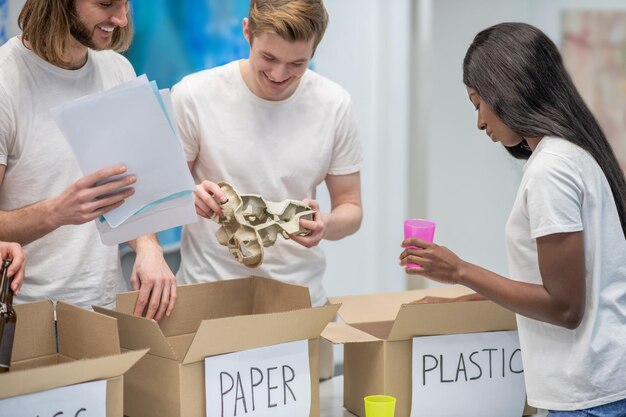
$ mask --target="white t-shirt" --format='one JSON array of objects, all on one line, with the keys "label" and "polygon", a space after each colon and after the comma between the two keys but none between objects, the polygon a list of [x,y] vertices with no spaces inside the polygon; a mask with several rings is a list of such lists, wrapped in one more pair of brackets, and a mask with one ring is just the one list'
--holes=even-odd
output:
[{"label": "white t-shirt", "polygon": [[[65,70],[50,64],[26,48],[18,38],[13,38],[0,48],[0,164],[6,166],[4,179],[0,187],[0,210],[6,211],[21,208],[39,201],[57,196],[83,175],[69,146],[50,114],[50,109],[60,103],[109,88],[135,77],[134,69],[126,59],[113,51],[89,51],[87,63],[78,70]],[[85,224],[63,226],[24,247],[27,255],[25,280],[16,303],[42,299],[61,300],[88,308],[92,305],[112,306],[121,281],[121,271],[117,246],[107,247],[102,244],[93,221]]]},{"label": "white t-shirt", "polygon": [[[192,173],[197,183],[203,180],[230,182],[240,193],[260,194],[268,201],[315,198],[317,186],[324,181],[327,175],[343,175],[359,172],[361,163],[361,149],[348,93],[335,83],[309,70],[304,73],[294,94],[283,101],[270,101],[259,98],[251,92],[243,80],[239,67],[239,60],[224,66],[189,75],[173,88],[172,97],[187,161],[195,161]],[[220,225],[202,217],[199,222],[184,227],[181,245],[181,266],[178,274],[179,282],[188,283],[226,279],[253,275],[264,276],[309,287],[313,304],[322,305],[325,301],[322,283],[325,266],[325,258],[321,247],[306,248],[292,241],[279,237],[274,245],[264,249],[264,261],[259,267],[249,268],[237,262],[227,249],[216,241],[215,233]]]},{"label": "white t-shirt", "polygon": [[511,277],[516,280],[542,285],[537,256],[536,238],[557,233],[583,231],[585,254],[586,304],[583,318],[579,327],[572,330],[517,315],[529,404],[544,409],[569,410],[589,408],[626,398],[626,245],[613,196],[605,176],[591,155],[579,147],[563,139],[544,137],[525,165],[522,181],[506,227],[508,259]]}]

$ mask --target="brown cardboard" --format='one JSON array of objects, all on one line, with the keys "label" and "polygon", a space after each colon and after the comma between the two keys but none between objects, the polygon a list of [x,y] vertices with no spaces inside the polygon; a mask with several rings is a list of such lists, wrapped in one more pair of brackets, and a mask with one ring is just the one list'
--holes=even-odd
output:
[{"label": "brown cardboard", "polygon": [[318,352],[318,337],[328,322],[334,318],[339,306],[311,307],[309,292],[306,287],[288,284],[267,278],[250,277],[238,279],[179,286],[177,290],[177,303],[172,315],[158,322],[131,315],[139,292],[118,294],[116,311],[93,307],[98,311],[117,318],[122,348],[128,349],[150,348],[150,352],[125,375],[124,412],[128,417],[205,417],[204,357],[299,340],[308,340],[312,390],[310,416],[319,416]]},{"label": "brown cardboard", "polygon": [[14,306],[18,319],[13,347],[11,372],[0,374],[0,399],[9,397],[37,392],[89,381],[107,379],[107,417],[123,417],[123,374],[145,354],[147,350],[131,352],[121,354],[117,328],[115,319],[68,304],[59,301],[56,308],[59,343],[59,349],[57,353],[55,331],[54,308],[51,301],[42,301]]},{"label": "brown cardboard", "polygon": [[[472,294],[472,290],[459,286],[450,286],[441,288],[357,296],[329,297],[330,303],[342,303],[338,313],[345,323],[330,323],[321,335],[331,342],[344,344],[344,408],[361,417],[365,415],[363,397],[374,394],[384,394],[396,397],[396,417],[408,417],[411,411],[412,365],[412,337],[422,336],[512,330],[516,329],[515,314],[490,301],[460,301],[440,303],[412,303],[427,296],[449,298]],[[537,411],[527,406],[524,416]]]}]

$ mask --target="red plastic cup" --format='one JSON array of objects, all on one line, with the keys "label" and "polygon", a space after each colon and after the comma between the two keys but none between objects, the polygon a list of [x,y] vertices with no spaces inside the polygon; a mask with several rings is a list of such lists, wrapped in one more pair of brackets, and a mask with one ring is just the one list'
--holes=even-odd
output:
[{"label": "red plastic cup", "polygon": [[[404,222],[404,239],[413,238],[417,238],[432,243],[434,236],[436,223],[434,221],[422,219],[406,219]],[[421,265],[417,264],[407,264],[407,268],[421,268]],[[407,248],[417,248],[414,246],[410,246]]]}]

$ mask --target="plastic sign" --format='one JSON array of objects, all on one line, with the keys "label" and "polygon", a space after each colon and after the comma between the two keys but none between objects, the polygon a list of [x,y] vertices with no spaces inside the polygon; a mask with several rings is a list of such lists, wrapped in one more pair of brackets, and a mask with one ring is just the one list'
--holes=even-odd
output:
[{"label": "plastic sign", "polygon": [[106,381],[95,381],[29,394],[8,398],[0,400],[0,414],[13,417],[106,417]]},{"label": "plastic sign", "polygon": [[306,416],[310,414],[311,401],[311,388],[308,346],[308,340],[298,341],[205,358],[206,417],[260,417],[265,416],[280,417]]},{"label": "plastic sign", "polygon": [[423,416],[436,417],[518,417],[522,415],[526,396],[520,347],[517,331],[496,332],[420,337],[413,338],[412,366],[412,402],[411,417]]}]

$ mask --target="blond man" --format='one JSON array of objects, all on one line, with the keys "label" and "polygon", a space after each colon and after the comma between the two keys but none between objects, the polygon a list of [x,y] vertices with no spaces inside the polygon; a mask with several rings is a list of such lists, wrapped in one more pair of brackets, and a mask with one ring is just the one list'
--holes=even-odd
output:
[{"label": "blond man", "polygon": [[[321,0],[251,0],[248,18],[243,19],[243,33],[250,46],[249,58],[187,76],[173,88],[173,99],[184,148],[191,171],[198,184],[195,192],[196,210],[201,217],[209,218],[213,213],[222,214],[218,202],[226,198],[215,182],[226,180],[235,186],[240,193],[260,193],[269,201],[296,199],[307,201],[316,211],[313,221],[302,220],[300,225],[312,231],[308,236],[294,236],[288,241],[280,239],[265,252],[262,266],[250,269],[240,264],[215,239],[216,224],[206,219],[185,227],[181,247],[181,266],[177,279],[188,283],[211,279],[226,279],[254,274],[308,286],[315,307],[327,302],[322,283],[325,267],[325,256],[318,244],[322,239],[337,240],[358,231],[362,218],[360,174],[361,150],[349,94],[337,84],[308,69],[308,65],[325,32],[328,16]],[[316,199],[316,187],[324,182],[328,189],[331,201],[331,211],[322,212]],[[321,377],[332,376],[332,355],[320,372]]]},{"label": "blond man", "polygon": [[[122,284],[118,248],[104,246],[101,242],[93,220],[123,203],[133,192],[134,176],[115,177],[126,173],[124,166],[114,166],[83,176],[71,150],[50,115],[50,109],[60,103],[112,87],[135,77],[134,70],[128,61],[116,52],[128,48],[131,38],[128,0],[26,0],[18,19],[22,34],[11,39],[0,48],[0,197],[0,240],[14,241],[23,245],[29,259],[29,267],[17,303],[45,298],[66,301],[85,307],[96,305],[111,307]],[[175,278],[167,266],[155,236],[149,236],[129,243],[138,251],[131,282],[140,293],[135,312],[159,319],[173,310],[175,299]]]}]

